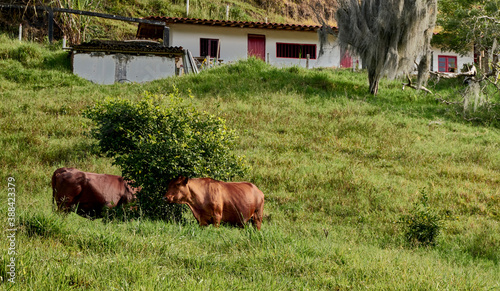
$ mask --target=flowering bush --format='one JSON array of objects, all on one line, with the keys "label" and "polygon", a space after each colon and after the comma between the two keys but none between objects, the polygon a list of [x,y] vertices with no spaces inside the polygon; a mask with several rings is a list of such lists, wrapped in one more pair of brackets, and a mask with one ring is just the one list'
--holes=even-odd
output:
[{"label": "flowering bush", "polygon": [[97,139],[102,152],[114,159],[114,163],[121,167],[123,176],[136,182],[135,186],[141,186],[142,190],[138,194],[140,210],[145,215],[151,218],[172,219],[180,219],[182,211],[179,205],[168,205],[161,200],[166,191],[170,180],[181,175],[189,177],[210,177],[223,180],[229,180],[236,176],[243,176],[247,169],[243,159],[232,152],[236,136],[233,130],[229,130],[222,118],[196,110],[192,104],[179,97],[178,90],[168,96],[145,93],[145,97],[137,102],[121,99],[109,99],[99,103],[85,111],[84,115],[94,121],[95,125],[90,134]]}]

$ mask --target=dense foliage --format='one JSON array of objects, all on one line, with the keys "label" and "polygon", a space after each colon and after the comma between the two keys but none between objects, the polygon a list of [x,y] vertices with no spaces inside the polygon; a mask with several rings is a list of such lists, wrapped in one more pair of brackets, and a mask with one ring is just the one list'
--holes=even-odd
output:
[{"label": "dense foliage", "polygon": [[433,37],[433,43],[446,49],[464,53],[469,52],[475,45],[477,52],[491,50],[495,39],[499,40],[500,34],[500,1],[496,0],[440,0],[438,3],[440,12],[438,15],[437,24],[443,29]]},{"label": "dense foliage", "polygon": [[191,103],[184,102],[175,89],[174,92],[166,96],[146,93],[143,99],[137,102],[124,99],[108,99],[95,105],[85,112],[86,116],[94,121],[96,126],[92,131],[92,136],[96,138],[102,152],[114,159],[114,163],[121,167],[124,176],[135,181],[137,185],[143,188],[138,195],[141,209],[147,217],[179,219],[181,214],[180,207],[164,204],[161,199],[166,191],[170,180],[181,175],[189,177],[211,177],[216,179],[229,180],[235,177],[244,175],[246,168],[242,158],[232,152],[236,136],[233,130],[228,129],[223,119],[207,113],[196,110]]}]

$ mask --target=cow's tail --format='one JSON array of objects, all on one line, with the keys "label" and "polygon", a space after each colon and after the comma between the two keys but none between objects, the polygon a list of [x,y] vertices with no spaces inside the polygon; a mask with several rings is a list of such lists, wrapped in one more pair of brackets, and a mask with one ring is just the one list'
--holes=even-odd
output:
[{"label": "cow's tail", "polygon": [[52,199],[52,207],[53,211],[57,210],[56,202],[56,198],[55,198],[57,193],[56,184],[56,177],[57,173],[54,173],[52,177],[52,179],[51,183],[53,192]]},{"label": "cow's tail", "polygon": [[66,169],[64,168],[58,168],[53,174],[51,181],[52,191],[53,189],[52,202],[53,210],[59,210],[56,199],[58,190],[58,184],[57,186],[58,179],[57,179],[61,174],[62,173],[66,171]]}]

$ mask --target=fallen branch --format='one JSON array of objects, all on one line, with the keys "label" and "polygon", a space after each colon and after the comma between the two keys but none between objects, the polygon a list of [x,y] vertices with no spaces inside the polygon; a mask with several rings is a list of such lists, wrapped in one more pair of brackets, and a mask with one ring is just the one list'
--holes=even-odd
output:
[{"label": "fallen branch", "polygon": [[455,102],[448,101],[442,98],[436,98],[435,100],[448,105],[458,105],[463,104],[463,101]]},{"label": "fallen branch", "polygon": [[416,90],[422,90],[428,93],[433,94],[435,94],[432,91],[423,86],[418,87],[412,83],[412,81],[409,75],[407,74],[408,83],[402,83],[403,87],[402,86],[402,90],[404,90],[406,86],[407,86]]},{"label": "fallen branch", "polygon": [[459,77],[464,76],[472,77],[477,75],[477,70],[475,66],[473,65],[471,69],[468,72],[452,73],[434,72],[430,71],[430,74],[438,77],[439,78],[447,79],[451,79]]}]

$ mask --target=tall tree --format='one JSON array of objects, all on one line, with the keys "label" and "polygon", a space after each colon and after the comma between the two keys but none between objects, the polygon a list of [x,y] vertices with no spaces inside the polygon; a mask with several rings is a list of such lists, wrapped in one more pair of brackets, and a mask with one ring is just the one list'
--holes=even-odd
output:
[{"label": "tall tree", "polygon": [[439,12],[437,23],[442,29],[433,39],[433,44],[440,46],[444,49],[456,51],[464,54],[470,51],[473,46],[480,55],[492,55],[495,41],[500,38],[500,0],[439,0]]},{"label": "tall tree", "polygon": [[430,44],[436,20],[437,8],[437,0],[339,0],[339,7],[336,13],[336,18],[339,31],[338,38],[340,45],[359,55],[368,72],[370,94],[377,95],[380,79],[385,75],[392,78],[401,73],[410,71],[413,67],[416,60],[420,57],[418,84],[422,84],[428,76],[427,72],[430,64]]}]

